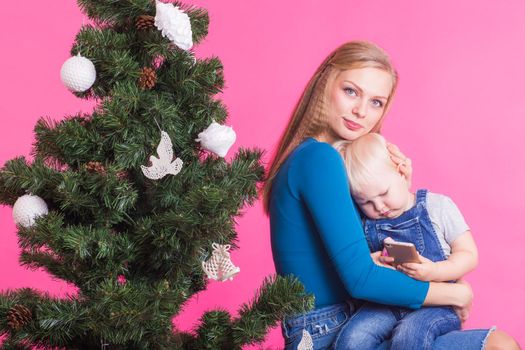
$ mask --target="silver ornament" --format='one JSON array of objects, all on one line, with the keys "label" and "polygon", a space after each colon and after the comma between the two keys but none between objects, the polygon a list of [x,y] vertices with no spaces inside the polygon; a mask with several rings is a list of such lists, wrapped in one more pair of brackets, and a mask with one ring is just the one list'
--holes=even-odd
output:
[{"label": "silver ornament", "polygon": [[205,130],[198,134],[198,138],[195,140],[201,143],[201,147],[218,155],[221,157],[225,157],[230,147],[232,146],[236,139],[236,134],[233,128],[227,126],[221,125],[214,121],[205,129]]},{"label": "silver ornament", "polygon": [[69,90],[77,92],[83,92],[87,90],[92,86],[96,79],[96,70],[94,64],[88,59],[80,55],[80,53],[76,56],[74,56],[65,61],[60,72],[62,82]]},{"label": "silver ornament", "polygon": [[152,165],[148,167],[141,165],[142,172],[147,177],[154,180],[163,178],[167,174],[177,175],[181,170],[183,162],[180,158],[173,159],[172,141],[166,131],[161,131],[161,140],[157,148],[158,158],[152,155],[150,158]]},{"label": "silver ornament", "polygon": [[47,205],[43,199],[35,195],[27,194],[18,198],[13,207],[13,218],[16,224],[25,227],[30,227],[34,225],[35,219],[41,216],[48,214],[48,209]]}]

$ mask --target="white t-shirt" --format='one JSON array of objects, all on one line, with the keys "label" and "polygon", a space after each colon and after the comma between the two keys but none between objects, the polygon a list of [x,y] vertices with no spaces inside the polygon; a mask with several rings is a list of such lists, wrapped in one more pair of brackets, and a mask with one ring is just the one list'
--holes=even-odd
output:
[{"label": "white t-shirt", "polygon": [[432,224],[445,254],[448,259],[451,251],[450,244],[463,233],[470,229],[458,208],[452,200],[447,196],[434,193],[427,191],[427,209]]}]

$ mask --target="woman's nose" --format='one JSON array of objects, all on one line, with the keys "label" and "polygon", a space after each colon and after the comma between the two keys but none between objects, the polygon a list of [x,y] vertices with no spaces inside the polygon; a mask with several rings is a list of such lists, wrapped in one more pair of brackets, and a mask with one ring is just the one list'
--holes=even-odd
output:
[{"label": "woman's nose", "polygon": [[359,118],[363,118],[366,116],[367,108],[366,103],[361,99],[360,99],[353,108],[352,111],[352,112],[355,116]]}]

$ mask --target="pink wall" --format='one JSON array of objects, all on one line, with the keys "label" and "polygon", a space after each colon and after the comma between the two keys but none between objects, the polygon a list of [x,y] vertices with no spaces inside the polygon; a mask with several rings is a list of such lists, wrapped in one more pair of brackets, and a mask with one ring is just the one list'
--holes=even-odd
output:
[{"label": "pink wall", "polygon": [[[524,122],[522,105],[525,76],[525,21],[525,2],[518,0],[501,2],[465,0],[420,1],[356,0],[334,0],[329,3],[319,0],[287,1],[217,1],[191,0],[192,4],[208,8],[211,16],[210,35],[197,50],[198,56],[219,55],[225,66],[227,88],[223,97],[230,110],[230,122],[239,134],[236,146],[256,146],[269,150],[273,148],[304,85],[324,56],[343,41],[366,38],[382,45],[391,55],[401,75],[399,91],[383,132],[414,160],[414,187],[424,186],[449,195],[457,202],[471,226],[481,253],[480,266],[467,277],[475,290],[475,304],[466,328],[487,327],[494,324],[514,335],[523,347],[525,336],[520,327],[525,313],[523,267],[525,263],[521,241],[524,233],[520,218],[525,196],[525,159],[522,143]],[[11,2],[2,5],[3,18],[0,22],[0,42],[3,48],[0,57],[0,117],[0,164],[18,155],[27,155],[32,141],[32,128],[38,117],[44,114],[56,119],[80,110],[89,111],[91,106],[69,94],[59,81],[59,72],[83,17],[72,0]],[[216,306],[235,310],[240,303],[249,300],[265,276],[274,272],[270,251],[268,222],[258,204],[239,220],[240,250],[232,254],[234,262],[241,266],[241,274],[232,282],[210,283],[209,289],[189,304],[188,311],[176,320],[182,329],[189,329],[205,309]],[[29,286],[57,293],[67,291],[68,287],[40,272],[27,271],[17,265],[18,248],[10,207],[0,207],[2,289]],[[281,348],[282,341],[277,330],[268,337],[265,347]]]}]

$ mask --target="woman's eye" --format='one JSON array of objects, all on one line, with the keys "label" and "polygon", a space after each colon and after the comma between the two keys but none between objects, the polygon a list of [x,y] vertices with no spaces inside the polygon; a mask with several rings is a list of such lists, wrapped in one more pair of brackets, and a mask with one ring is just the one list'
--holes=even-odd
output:
[{"label": "woman's eye", "polygon": [[375,99],[371,101],[372,105],[375,107],[379,108],[383,107],[383,102],[379,100]]},{"label": "woman's eye", "polygon": [[354,88],[347,87],[343,89],[348,95],[352,96],[356,96],[357,94],[356,90],[352,89]]}]

